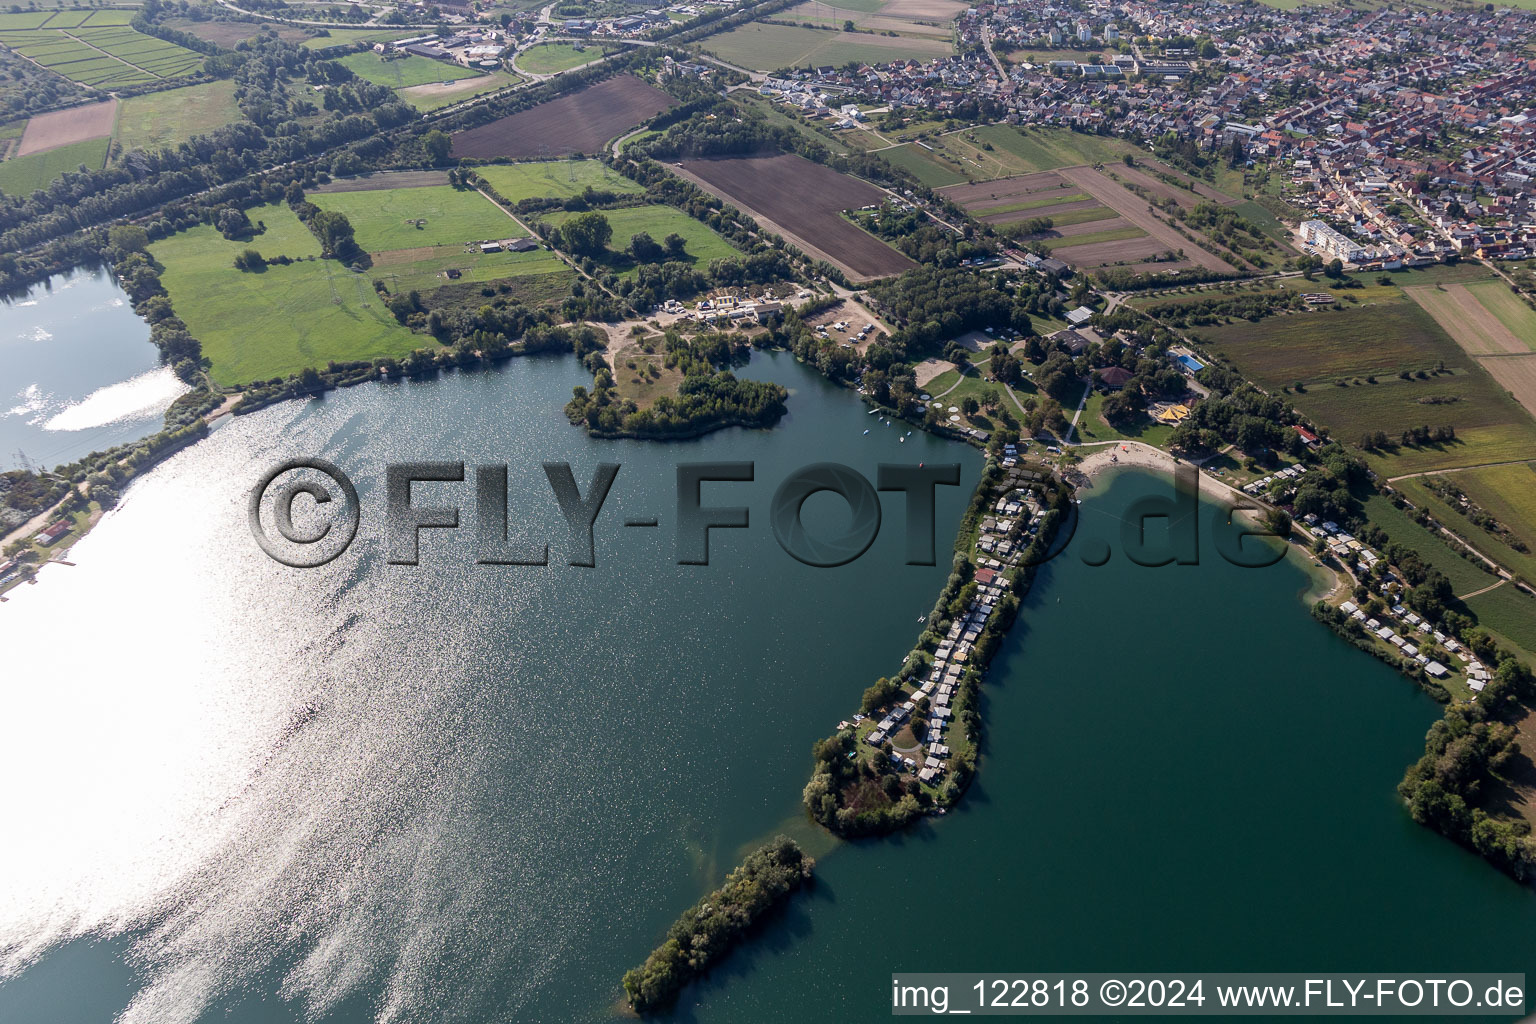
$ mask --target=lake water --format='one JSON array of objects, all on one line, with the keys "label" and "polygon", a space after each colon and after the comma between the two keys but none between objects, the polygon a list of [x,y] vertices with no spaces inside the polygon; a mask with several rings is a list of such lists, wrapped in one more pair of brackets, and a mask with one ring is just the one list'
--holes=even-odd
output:
[{"label": "lake water", "polygon": [[[1312,623],[1297,596],[1307,582],[1297,567],[1239,571],[1207,552],[1198,568],[1086,567],[1071,548],[1044,572],[988,681],[983,773],[958,812],[890,841],[835,845],[807,826],[798,808],[812,744],[853,708],[864,685],[898,667],[947,570],[902,565],[902,498],[885,495],[885,529],[865,557],[839,570],[808,569],[778,549],[766,520],[776,484],[807,461],[843,461],[874,479],[877,462],[961,462],[963,487],[939,489],[940,550],[952,535],[981,463],[974,451],[881,425],[857,400],[781,355],[756,358],[743,374],[791,386],[790,415],[774,432],[727,431],[686,445],[591,441],[563,421],[559,406],[585,375],[569,357],[515,360],[499,371],[363,387],[242,417],[150,474],[72,556],[0,609],[10,685],[0,688],[0,822],[1,1021],[595,1021],[612,1017],[621,971],[642,959],[677,912],[719,881],[745,849],[781,828],[815,845],[818,883],[685,999],[673,1017],[704,1022],[883,1019],[892,970],[1520,970],[1536,966],[1536,907],[1529,892],[1407,819],[1392,788],[1439,709],[1401,678]],[[425,532],[419,568],[382,564],[382,464],[416,458],[510,463],[513,537],[551,542],[551,567],[474,567],[471,483],[417,485],[415,501],[460,504],[464,529]],[[295,454],[333,459],[356,481],[365,508],[358,542],[319,570],[284,569],[259,554],[244,522],[245,491],[268,466]],[[751,528],[714,532],[708,568],[672,564],[677,460],[755,460],[755,483],[705,485],[705,504],[751,506]],[[538,463],[569,460],[583,489],[597,461],[623,464],[598,524],[596,569],[565,567],[565,531]],[[1130,501],[1167,483],[1126,473],[1087,497],[1082,539],[1111,530]],[[827,529],[847,514],[814,498],[807,519]],[[622,528],[625,518],[653,515],[659,529]]]},{"label": "lake water", "polygon": [[105,270],[78,269],[33,287],[24,297],[0,304],[0,468],[18,468],[18,449],[32,462],[50,469],[87,454],[153,434],[160,429],[166,408],[187,389],[168,368],[161,366],[146,323],[134,314],[128,297]]}]

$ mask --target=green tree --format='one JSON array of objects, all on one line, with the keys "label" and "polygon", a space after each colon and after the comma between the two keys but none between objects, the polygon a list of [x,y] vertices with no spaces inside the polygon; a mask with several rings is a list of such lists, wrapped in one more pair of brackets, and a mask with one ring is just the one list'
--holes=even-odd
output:
[{"label": "green tree", "polygon": [[603,214],[596,212],[587,212],[579,215],[566,222],[560,229],[560,234],[566,248],[577,255],[596,257],[603,253],[612,235],[611,225]]},{"label": "green tree", "polygon": [[452,146],[452,140],[448,135],[440,130],[434,129],[426,134],[423,139],[423,146],[432,163],[439,164],[446,162],[449,158]]},{"label": "green tree", "polygon": [[108,236],[110,245],[122,252],[142,252],[147,248],[149,241],[147,231],[141,226],[129,224],[114,225],[109,231]]},{"label": "green tree", "polygon": [[356,253],[358,249],[354,236],[353,228],[346,216],[340,212],[320,210],[311,217],[309,224],[311,230],[320,242],[323,256],[341,259],[347,259]]}]

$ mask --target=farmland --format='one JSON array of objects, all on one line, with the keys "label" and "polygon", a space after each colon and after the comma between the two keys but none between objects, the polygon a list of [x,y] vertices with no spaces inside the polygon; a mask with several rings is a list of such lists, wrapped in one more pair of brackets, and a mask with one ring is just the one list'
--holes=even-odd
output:
[{"label": "farmland", "polygon": [[506,71],[498,71],[446,83],[436,82],[396,90],[402,99],[417,109],[425,112],[439,109],[445,106],[512,86],[522,81],[521,77]]},{"label": "farmland", "polygon": [[1536,600],[1507,583],[1492,590],[1469,599],[1466,604],[1478,617],[1479,623],[1501,634],[1527,651],[1536,650]]},{"label": "farmland", "polygon": [[954,49],[948,38],[896,37],[751,22],[706,40],[701,47],[723,60],[758,71],[816,64],[840,65],[851,61],[877,63],[911,59],[926,60],[952,54]]},{"label": "farmland", "polygon": [[122,100],[118,114],[115,137],[125,151],[136,148],[151,150],[175,146],[197,135],[206,134],[240,119],[241,115],[235,96],[235,83],[231,80],[220,80],[171,90],[150,93]]},{"label": "farmland", "polygon": [[1118,214],[1053,171],[1034,174],[956,186],[942,190],[945,197],[963,207],[974,218],[1002,229],[1010,225],[1041,218],[1050,218],[1056,227],[1113,218]]},{"label": "farmland", "polygon": [[1536,417],[1536,328],[1536,315],[1497,280],[1469,285],[1455,283],[1410,289],[1406,292],[1435,319],[1494,379],[1532,414]]},{"label": "farmland", "polygon": [[[178,315],[201,342],[217,383],[228,385],[288,375],[307,367],[324,367],[328,361],[405,355],[424,341],[397,323],[377,295],[367,274],[357,274],[330,260],[305,260],[286,266],[270,266],[261,273],[243,273],[232,269],[232,258],[251,243],[225,240],[212,226],[203,225],[155,243],[150,252],[165,268],[161,277]],[[286,249],[278,240],[309,233],[283,205],[250,212],[267,222],[272,239],[258,235],[255,246],[267,252]]]},{"label": "farmland", "polygon": [[301,43],[308,38],[308,34],[300,29],[276,24],[247,21],[202,21],[189,19],[167,19],[166,24],[170,27],[231,50],[240,42],[255,37],[265,29],[273,30],[284,42]]},{"label": "farmland", "polygon": [[[1429,477],[1413,477],[1392,482],[1416,505],[1429,509],[1440,521],[1465,537],[1480,551],[1528,579],[1536,579],[1536,463],[1517,462],[1509,464],[1454,471]],[[1433,491],[1429,485],[1441,481],[1456,487],[1525,545],[1526,551],[1518,551],[1495,534],[1480,529]]]},{"label": "farmland", "polygon": [[1149,212],[1146,201],[1103,172],[1090,167],[1068,167],[1061,172],[1063,177],[1090,193],[1120,214],[1120,219],[1103,225],[1105,231],[1118,229],[1122,238],[1137,237],[1124,233],[1129,228],[1134,227],[1149,238],[1120,257],[1099,261],[1100,252],[1095,250],[1090,258],[1084,241],[1084,249],[1075,252],[1072,247],[1061,248],[1055,253],[1064,260],[1090,266],[1116,261],[1130,263],[1169,251],[1183,251],[1183,258],[1205,268],[1227,273],[1234,269],[1231,264],[1194,244]]},{"label": "farmland", "polygon": [[1301,410],[1345,440],[1355,441],[1366,432],[1380,430],[1394,438],[1406,429],[1426,425],[1455,427],[1456,441],[1444,444],[1394,448],[1371,455],[1388,476],[1522,458],[1536,446],[1536,422],[1421,308],[1390,286],[1376,289],[1380,297],[1351,308],[1270,317],[1262,321],[1203,329],[1200,336],[1211,351],[1231,359],[1239,370],[1275,392],[1301,381],[1306,387],[1288,397]]},{"label": "farmland", "polygon": [[1476,295],[1463,283],[1409,288],[1405,292],[1427,312],[1471,355],[1478,356],[1495,354],[1526,353],[1533,351],[1480,301],[1481,291]]},{"label": "farmland", "polygon": [[0,163],[0,191],[10,195],[23,195],[45,187],[63,172],[75,171],[81,164],[94,169],[104,166],[110,142],[106,137],[63,146],[27,156],[13,158]]},{"label": "farmland", "polygon": [[356,241],[371,254],[370,280],[382,281],[393,293],[414,290],[425,292],[453,283],[469,284],[514,279],[540,278],[544,283],[521,288],[529,301],[552,297],[545,293],[567,289],[572,278],[565,264],[545,247],[522,253],[507,252],[481,253],[476,245],[478,241],[526,236],[526,230],[478,192],[434,183],[445,178],[440,172],[396,172],[337,182],[328,191],[310,193],[309,200],[323,209],[344,213],[353,226]]},{"label": "farmland", "polygon": [[825,28],[841,29],[845,20],[850,20],[860,29],[875,32],[893,32],[908,36],[925,36],[948,39],[951,33],[950,24],[966,5],[950,0],[838,0],[834,3],[809,0],[790,9],[779,17],[800,24],[807,23]]},{"label": "farmland", "polygon": [[38,115],[29,120],[16,151],[19,157],[71,144],[109,137],[112,133],[117,105],[115,99],[102,102],[73,107]]},{"label": "farmland", "polygon": [[1531,351],[1536,351],[1536,310],[1532,310],[1501,281],[1490,281],[1482,283],[1474,283],[1467,286],[1467,290],[1473,294],[1481,305],[1488,310]]},{"label": "farmland", "polygon": [[[1072,166],[953,186],[942,190],[946,197],[964,207],[970,215],[1007,233],[1017,234],[1027,222],[1049,219],[1052,227],[1030,236],[1076,267],[1089,269],[1109,265],[1131,265],[1139,269],[1167,270],[1196,265],[1227,271],[1230,265],[1201,249],[1146,212],[1146,202],[1106,174],[1086,166]],[[1083,137],[1041,132],[1019,137],[1036,165],[1094,154],[1096,144],[1079,142]],[[1169,258],[1183,249],[1184,257]],[[1185,195],[1202,198],[1192,191]],[[1173,191],[1159,182],[1165,192]]]},{"label": "farmland", "polygon": [[957,170],[947,165],[917,143],[910,143],[879,151],[878,156],[893,166],[909,172],[923,185],[934,188],[957,184],[966,181],[965,176]]},{"label": "farmland", "polygon": [[[637,268],[617,251],[623,250],[635,234],[646,233],[658,242],[674,232],[685,239],[688,263],[705,264],[717,258],[740,256],[739,251],[710,228],[679,210],[666,205],[647,205],[636,207],[602,210],[602,214],[607,220],[612,230],[610,246],[613,251],[605,261],[612,269],[624,276],[632,275]],[[547,223],[559,226],[576,213],[560,212],[546,216]]]},{"label": "farmland", "polygon": [[1036,129],[1016,128],[1004,125],[991,125],[945,135],[934,141],[974,180],[986,180],[1077,166],[1119,161],[1124,154],[1144,155],[1144,151],[1126,141],[1109,137],[1089,135],[1056,128]]},{"label": "farmland", "polygon": [[368,277],[385,283],[393,294],[413,290],[425,292],[447,284],[450,270],[456,272],[453,280],[465,283],[482,283],[509,278],[557,274],[562,295],[569,286],[571,275],[566,266],[554,253],[543,247],[524,253],[503,252],[484,254],[460,244],[391,251],[375,255]]},{"label": "farmland", "polygon": [[105,88],[144,84],[194,73],[202,66],[202,55],[177,45],[137,32],[126,24],[131,15],[123,11],[61,11],[53,14],[33,28],[10,27],[22,23],[0,21],[0,42],[40,65],[83,85]]},{"label": "farmland", "polygon": [[410,55],[388,59],[370,50],[344,56],[338,62],[363,79],[388,88],[397,89],[478,77],[479,73],[470,69],[425,57]]},{"label": "farmland", "polygon": [[840,216],[843,210],[881,202],[885,194],[869,184],[792,154],[761,157],[687,160],[676,166],[683,174],[755,218],[766,228],[781,234],[809,252],[829,259],[857,278],[865,279],[898,273],[913,265],[911,260]]},{"label": "farmland", "polygon": [[306,39],[301,45],[308,49],[321,49],[358,43],[388,42],[409,37],[414,34],[410,29],[396,28],[360,28],[356,29],[329,29],[325,35],[316,36]]},{"label": "farmland", "polygon": [[551,75],[589,63],[604,56],[604,51],[591,47],[578,48],[574,45],[565,43],[551,43],[533,46],[516,57],[514,63],[519,70],[533,75]]},{"label": "farmland", "polygon": [[481,166],[475,169],[503,199],[510,203],[532,198],[565,198],[579,195],[588,188],[617,193],[640,193],[642,189],[640,185],[594,160],[564,160]]},{"label": "farmland", "polygon": [[371,253],[449,245],[525,235],[524,231],[476,191],[443,186],[315,193],[308,198],[322,209],[342,213],[351,221],[357,243]]},{"label": "farmland", "polygon": [[598,153],[609,140],[676,103],[672,97],[632,75],[621,75],[453,136],[454,156],[472,158],[557,156],[572,153]]}]

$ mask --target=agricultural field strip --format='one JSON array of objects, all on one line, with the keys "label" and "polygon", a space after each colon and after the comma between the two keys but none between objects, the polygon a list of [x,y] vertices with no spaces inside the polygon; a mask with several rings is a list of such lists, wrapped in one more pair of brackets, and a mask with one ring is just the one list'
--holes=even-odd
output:
[{"label": "agricultural field strip", "polygon": [[1235,269],[1229,263],[1196,245],[1147,212],[1146,202],[1119,183],[1088,166],[1061,168],[1060,174],[1118,211],[1130,223],[1162,243],[1163,248],[1176,251],[1183,249],[1187,258],[1208,269],[1223,273],[1232,273]]},{"label": "agricultural field strip", "polygon": [[1492,355],[1479,358],[1479,362],[1498,384],[1511,394],[1532,416],[1536,418],[1536,352],[1520,355]]},{"label": "agricultural field strip", "polygon": [[668,167],[749,214],[768,227],[863,279],[897,273],[913,265],[910,259],[839,215],[842,210],[881,202],[886,194],[863,180],[843,175],[798,156],[785,154],[780,156],[690,160]]},{"label": "agricultural field strip", "polygon": [[176,78],[200,65],[201,55],[172,43],[139,33],[131,28],[116,25],[81,28],[49,28],[27,31],[0,30],[0,41],[35,64],[89,85],[97,85],[115,80],[120,84],[131,84],[132,77],[98,76],[92,73],[122,64],[150,76],[150,80]]},{"label": "agricultural field strip", "polygon": [[1404,289],[1405,293],[1434,318],[1436,322],[1508,392],[1532,415],[1536,418],[1536,354],[1527,343],[1515,335],[1466,285],[1453,283]]},{"label": "agricultural field strip", "polygon": [[674,98],[632,75],[621,75],[483,125],[453,135],[454,155],[480,158],[558,156],[573,152],[598,153],[607,142],[640,122],[677,104]]},{"label": "agricultural field strip", "polygon": [[103,102],[68,108],[35,116],[29,120],[19,142],[16,155],[23,156],[93,139],[110,137],[113,133],[117,110],[117,100],[110,99]]},{"label": "agricultural field strip", "polygon": [[1530,354],[1531,348],[1517,337],[1462,284],[1416,286],[1404,289],[1405,293],[1423,308],[1472,356],[1507,353]]}]

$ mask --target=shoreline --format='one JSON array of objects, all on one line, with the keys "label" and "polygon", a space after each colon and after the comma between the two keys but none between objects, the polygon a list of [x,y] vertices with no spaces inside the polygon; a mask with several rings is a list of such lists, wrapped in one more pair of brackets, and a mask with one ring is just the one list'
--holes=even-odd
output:
[{"label": "shoreline", "polygon": [[[1132,440],[1120,440],[1101,444],[1068,472],[1079,491],[1093,491],[1097,480],[1124,470],[1139,470],[1172,476],[1178,466],[1191,466],[1198,471],[1199,497],[1223,497],[1232,502],[1255,502],[1253,498],[1231,485],[1212,477],[1196,463],[1181,459],[1146,443]],[[1309,585],[1298,595],[1304,605],[1310,606],[1321,600],[1332,604],[1336,598],[1350,591],[1353,582],[1349,576],[1323,563],[1294,538],[1311,536],[1311,531],[1299,522],[1294,524],[1292,539],[1286,542],[1288,559],[1295,557],[1299,568],[1308,576]],[[1259,512],[1254,510],[1243,510],[1249,519],[1258,520]]]}]

